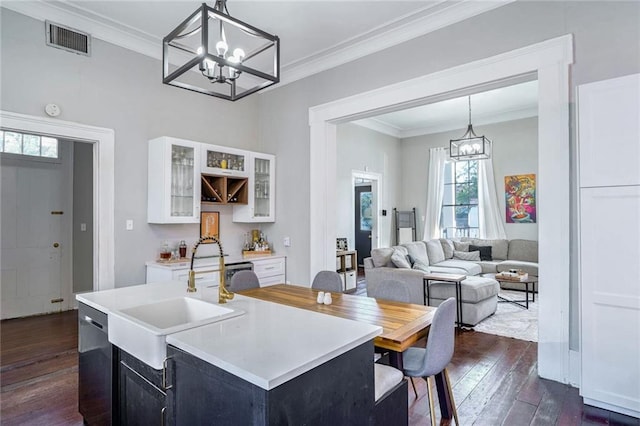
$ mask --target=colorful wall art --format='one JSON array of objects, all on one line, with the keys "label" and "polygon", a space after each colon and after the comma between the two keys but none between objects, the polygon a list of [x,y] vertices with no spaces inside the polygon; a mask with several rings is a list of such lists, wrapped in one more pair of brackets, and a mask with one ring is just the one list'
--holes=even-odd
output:
[{"label": "colorful wall art", "polygon": [[505,176],[506,223],[536,223],[536,174],[526,174],[524,175]]}]

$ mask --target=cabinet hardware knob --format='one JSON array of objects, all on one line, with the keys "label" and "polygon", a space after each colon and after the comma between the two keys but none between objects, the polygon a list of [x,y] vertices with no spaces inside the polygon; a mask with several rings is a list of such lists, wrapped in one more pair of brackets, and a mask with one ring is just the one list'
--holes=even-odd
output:
[{"label": "cabinet hardware knob", "polygon": [[56,248],[60,247],[59,246],[59,243],[55,242],[57,243],[53,243],[53,247]]}]

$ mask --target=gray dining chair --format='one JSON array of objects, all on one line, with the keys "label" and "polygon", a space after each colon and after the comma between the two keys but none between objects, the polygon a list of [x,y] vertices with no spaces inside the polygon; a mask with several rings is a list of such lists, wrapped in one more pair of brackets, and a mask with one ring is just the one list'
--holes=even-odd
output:
[{"label": "gray dining chair", "polygon": [[311,288],[315,290],[333,292],[340,293],[343,291],[343,287],[342,280],[337,272],[333,271],[321,271],[316,274],[313,281]]},{"label": "gray dining chair", "polygon": [[258,276],[253,271],[247,270],[243,270],[235,273],[232,277],[229,286],[229,290],[234,292],[256,288],[260,288]]},{"label": "gray dining chair", "polygon": [[[367,296],[372,297],[376,299],[380,299],[405,303],[411,303],[411,298],[409,288],[407,284],[396,280],[383,280],[378,286],[371,288],[367,288]],[[410,377],[410,381],[417,400],[418,395],[413,378],[414,377]]]},{"label": "gray dining chair", "polygon": [[432,385],[429,378],[438,374],[443,373],[453,410],[456,425],[460,425],[449,378],[446,368],[450,362],[454,353],[455,335],[456,303],[455,298],[448,298],[439,305],[434,315],[425,348],[412,347],[403,352],[403,372],[406,377],[421,377],[425,379],[427,384],[431,423],[435,426],[435,417]]},{"label": "gray dining chair", "polygon": [[377,286],[371,289],[367,288],[367,295],[374,298],[399,302],[404,303],[410,303],[411,298],[409,288],[407,284],[396,280],[384,280]]}]

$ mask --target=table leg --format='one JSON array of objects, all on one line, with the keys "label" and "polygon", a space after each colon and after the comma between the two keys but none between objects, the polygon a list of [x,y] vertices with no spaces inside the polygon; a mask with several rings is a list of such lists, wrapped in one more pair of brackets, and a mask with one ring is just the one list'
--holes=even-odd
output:
[{"label": "table leg", "polygon": [[403,369],[403,365],[402,352],[390,351],[388,352],[389,356],[389,365],[402,371]]},{"label": "table leg", "polygon": [[525,301],[527,311],[529,307],[529,282],[526,282],[525,285],[525,297],[526,303]]},{"label": "table leg", "polygon": [[463,321],[462,320],[462,302],[461,287],[461,283],[462,282],[458,281],[455,284],[456,288],[456,292],[457,314],[457,318],[458,326],[462,326]]},{"label": "table leg", "polygon": [[438,397],[442,418],[451,419],[452,417],[452,407],[451,398],[448,392],[443,372],[441,372],[435,375],[436,389],[437,389]]}]

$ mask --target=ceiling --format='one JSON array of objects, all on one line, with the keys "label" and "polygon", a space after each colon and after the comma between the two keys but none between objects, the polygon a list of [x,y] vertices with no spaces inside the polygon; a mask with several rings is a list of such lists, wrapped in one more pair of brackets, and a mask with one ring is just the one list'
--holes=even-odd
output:
[{"label": "ceiling", "polygon": [[[384,114],[369,118],[353,121],[353,123],[399,138],[404,138],[459,129],[465,129],[469,120],[469,96],[464,96]],[[538,116],[538,84],[537,79],[523,83],[507,86],[470,95],[471,101],[471,121],[474,126],[490,124]]]},{"label": "ceiling", "polygon": [[[290,0],[279,1],[257,0],[228,0],[227,5],[230,16],[281,37],[281,81],[275,88],[390,47],[509,3],[515,0],[421,0],[417,1],[375,0],[364,1]],[[157,59],[162,59],[162,39],[201,5],[202,1],[184,0],[131,1],[59,0],[2,0],[1,6],[40,20],[46,20],[88,33],[92,36]],[[468,111],[465,98],[458,98],[358,121],[362,125],[399,137],[404,137],[466,127]],[[472,101],[474,125],[494,122],[537,112],[535,89],[532,83],[473,95]],[[207,3],[213,7],[213,0]]]}]

